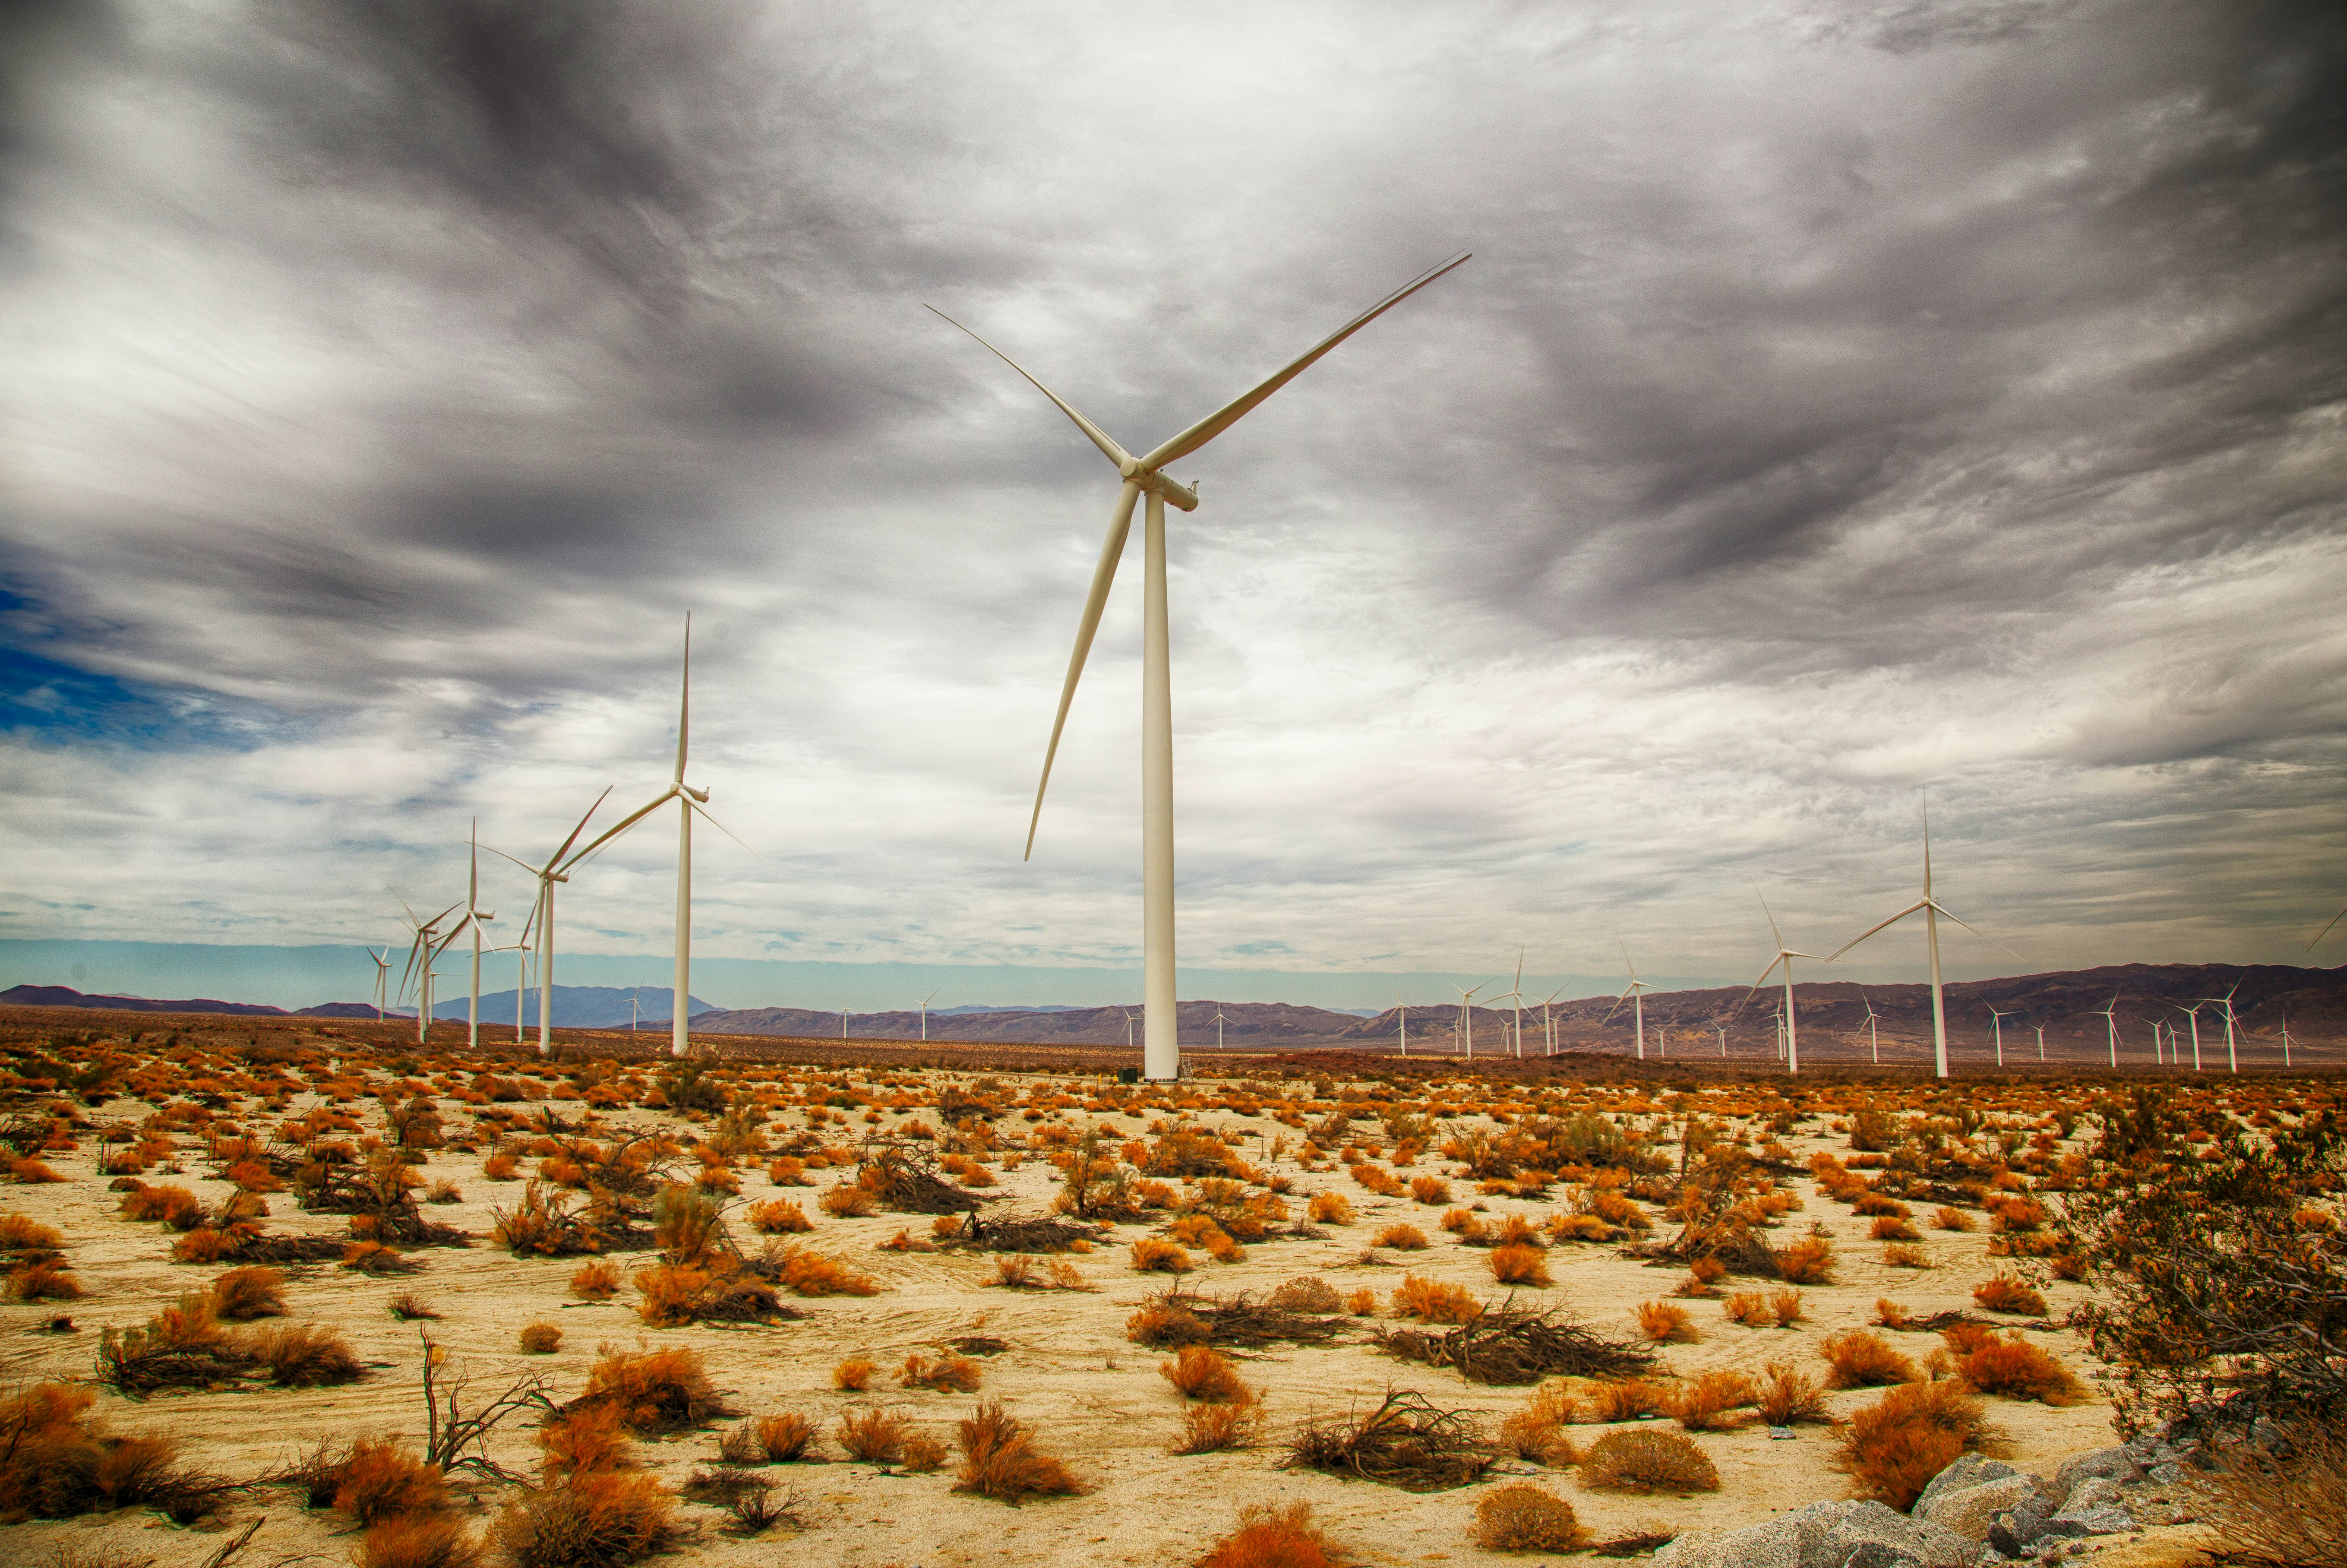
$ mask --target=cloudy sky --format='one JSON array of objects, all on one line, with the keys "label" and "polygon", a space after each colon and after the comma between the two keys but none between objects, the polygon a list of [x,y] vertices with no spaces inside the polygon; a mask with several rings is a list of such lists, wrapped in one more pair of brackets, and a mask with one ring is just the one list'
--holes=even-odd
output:
[{"label": "cloudy sky", "polygon": [[[1971,977],[2131,960],[2291,961],[2347,895],[2347,21],[2334,6],[2110,3],[803,6],[755,4],[28,0],[0,21],[0,937],[279,945],[395,939],[397,906],[459,897],[465,834],[541,858],[603,788],[632,805],[666,784],[683,617],[695,614],[692,779],[766,863],[702,833],[695,942],[711,958],[806,963],[1100,970],[1127,990],[1138,951],[1138,543],[1071,720],[1033,862],[1019,858],[1044,738],[1116,476],[1048,404],[923,303],[966,320],[1136,449],[1181,429],[1430,262],[1475,254],[1173,471],[1204,492],[1171,538],[1184,995],[1236,970],[1358,975],[1359,1006],[1391,1000],[1390,975],[1529,968],[1599,984],[1628,948],[1663,977],[1745,978],[1772,951],[1756,884],[1797,946],[1836,946],[1916,895],[1925,785],[1942,898],[2005,947],[1956,934],[1949,968]],[[674,836],[667,815],[583,872],[565,896],[566,951],[652,954],[669,942]],[[1889,935],[1844,961],[1849,979],[1920,979],[1920,941]],[[859,995],[762,995],[745,980],[712,1000],[871,1004]],[[519,911],[528,885],[507,867],[489,897]]]}]

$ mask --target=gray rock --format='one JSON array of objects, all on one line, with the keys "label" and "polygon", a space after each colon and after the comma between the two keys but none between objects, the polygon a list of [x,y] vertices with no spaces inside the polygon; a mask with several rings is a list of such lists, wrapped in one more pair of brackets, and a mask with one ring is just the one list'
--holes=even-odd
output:
[{"label": "gray rock", "polygon": [[2082,1534],[2094,1535],[2128,1532],[2136,1529],[2136,1521],[2125,1508],[2105,1505],[2081,1510],[2065,1509],[2049,1523],[2076,1525]]},{"label": "gray rock", "polygon": [[1858,1505],[1845,1501],[1813,1504],[1783,1517],[1729,1532],[1694,1532],[1678,1537],[1656,1553],[1653,1568],[1841,1568],[1846,1552],[1838,1553],[1829,1542],[1829,1531]]},{"label": "gray rock", "polygon": [[1871,1545],[1902,1556],[1901,1568],[1972,1568],[1980,1553],[1978,1545],[1938,1525],[1907,1517],[1877,1501],[1854,1503],[1848,1513],[1827,1532],[1826,1545],[1836,1568],[1845,1568],[1860,1547]]},{"label": "gray rock", "polygon": [[1912,1511],[1912,1516],[1945,1529],[1973,1542],[1987,1542],[1995,1517],[2028,1503],[2042,1503],[2034,1478],[2018,1473],[1976,1485],[1944,1491],[1935,1498],[1927,1491]]},{"label": "gray rock", "polygon": [[1719,1568],[1720,1555],[1728,1538],[1725,1532],[1697,1531],[1680,1533],[1658,1550],[1651,1560],[1651,1568]]},{"label": "gray rock", "polygon": [[2058,1518],[2078,1516],[2093,1510],[2123,1505],[2125,1494],[2117,1481],[2099,1476],[2089,1476],[2078,1481],[2067,1492],[2055,1516]]},{"label": "gray rock", "polygon": [[2057,1503],[2066,1502],[2071,1491],[2081,1481],[2096,1478],[2122,1481],[2131,1480],[2141,1471],[2136,1460],[2125,1447],[2114,1447],[2071,1456],[2061,1463],[2050,1492]]},{"label": "gray rock", "polygon": [[1917,1517],[1929,1517],[1929,1507],[1946,1494],[2014,1477],[2020,1473],[2008,1464],[1973,1453],[1963,1453],[1941,1471],[1926,1485],[1910,1512]]},{"label": "gray rock", "polygon": [[1875,1542],[1868,1542],[1856,1548],[1835,1568],[1925,1568],[1925,1560],[1907,1552]]},{"label": "gray rock", "polygon": [[2186,1480],[2186,1474],[2181,1466],[2173,1460],[2161,1460],[2151,1465],[2146,1472],[2149,1480],[2164,1487],[2174,1487],[2183,1484]]}]

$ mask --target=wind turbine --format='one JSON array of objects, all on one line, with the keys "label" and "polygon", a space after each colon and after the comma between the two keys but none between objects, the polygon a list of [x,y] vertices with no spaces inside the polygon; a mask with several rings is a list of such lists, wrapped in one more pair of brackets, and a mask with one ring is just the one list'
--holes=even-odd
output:
[{"label": "wind turbine", "polygon": [[1600,1024],[1608,1021],[1624,999],[1632,1000],[1634,1009],[1636,1060],[1644,1061],[1643,1009],[1643,989],[1655,988],[1639,979],[1626,949],[1626,943],[1622,943],[1622,948],[1630,976],[1629,984]]},{"label": "wind turbine", "polygon": [[[1926,796],[1923,827],[1923,889],[1920,900],[1851,940],[1831,956],[1830,962],[1877,933],[1918,912],[1924,914],[1929,956],[1935,1050],[1935,1076],[1943,1079],[1949,1076],[1949,1060],[1945,1025],[1941,962],[1936,921],[1942,915],[1977,935],[1984,935],[1943,907],[1933,898],[1928,831],[1928,800]],[[2008,952],[2014,951],[1999,941],[1995,943]]]},{"label": "wind turbine", "polygon": [[1473,988],[1453,988],[1461,991],[1461,1026],[1459,1034],[1463,1042],[1465,1059],[1471,1060],[1471,998],[1475,992],[1481,990],[1491,981],[1481,982]]},{"label": "wind turbine", "polygon": [[1791,960],[1796,958],[1817,958],[1818,955],[1785,948],[1782,944],[1781,933],[1765,900],[1765,895],[1759,898],[1777,946],[1777,954],[1747,991],[1747,1001],[1781,966],[1783,985],[1785,1054],[1790,1074],[1799,1072],[1798,1043]]},{"label": "wind turbine", "polygon": [[2045,1026],[2041,1021],[2033,1026],[2036,1034],[2040,1063],[2044,1063],[2045,1060],[2044,1039]]},{"label": "wind turbine", "polygon": [[399,994],[405,995],[410,979],[417,976],[420,958],[422,972],[419,981],[418,1042],[423,1044],[427,1037],[431,1002],[431,964],[437,956],[438,923],[462,905],[453,904],[427,921],[418,921],[402,898],[401,903],[414,931],[408,959],[404,970]]},{"label": "wind turbine", "polygon": [[569,871],[582,856],[567,858],[587,824],[611,791],[608,787],[576,824],[556,852],[540,866],[533,866],[501,850],[491,850],[532,873],[538,879],[539,888],[529,920],[537,926],[540,1013],[538,1028],[538,1048],[541,1057],[551,1055],[551,1011],[554,964],[554,885],[569,881]]},{"label": "wind turbine", "polygon": [[2306,950],[2311,952],[2334,927],[2338,926],[2342,919],[2347,919],[2347,908],[2343,908],[2341,912],[2333,917],[2309,944]]},{"label": "wind turbine", "polygon": [[1082,612],[1040,777],[1024,858],[1030,857],[1045,790],[1065,722],[1123,548],[1136,502],[1146,493],[1143,715],[1143,940],[1145,1036],[1143,1073],[1153,1082],[1179,1077],[1178,1026],[1175,1009],[1173,764],[1164,508],[1168,501],[1184,513],[1195,510],[1198,495],[1163,472],[1164,466],[1195,453],[1363,326],[1469,259],[1463,253],[1410,281],[1248,392],[1141,456],[1134,456],[1008,356],[942,313],[935,313],[989,349],[1057,406],[1119,470],[1122,482]]},{"label": "wind turbine", "polygon": [[2232,999],[2242,979],[2237,978],[2233,986],[2220,998],[2200,999],[2207,1005],[2216,1005],[2224,1008],[2229,1071],[2238,1076],[2238,1061],[2236,1047],[2235,1019]]},{"label": "wind turbine", "polygon": [[1556,1039],[1552,1009],[1553,1003],[1565,987],[1561,986],[1542,1000],[1542,1018],[1547,1056],[1553,1057],[1556,1053]]},{"label": "wind turbine", "polygon": [[1877,1016],[1871,1008],[1870,1001],[1860,985],[1861,1000],[1866,1009],[1870,1036],[1870,1057],[1873,1064],[1879,1065],[1879,1039],[1877,1031]]},{"label": "wind turbine", "polygon": [[1217,1002],[1217,1009],[1212,1021],[1215,1024],[1217,1031],[1216,1047],[1217,1051],[1224,1050],[1224,1026],[1226,1020]]},{"label": "wind turbine", "polygon": [[1727,1054],[1727,1029],[1724,1026],[1720,1026],[1717,1031],[1719,1037],[1720,1055],[1722,1060],[1726,1059]]},{"label": "wind turbine", "polygon": [[468,1013],[468,1050],[477,1051],[479,1045],[480,970],[483,948],[483,924],[496,918],[494,912],[484,912],[477,907],[479,892],[477,817],[473,823],[466,923],[471,928],[473,936]]},{"label": "wind turbine", "polygon": [[376,967],[378,971],[375,986],[375,999],[374,1003],[378,1023],[383,1022],[385,1010],[388,968],[387,946],[380,955],[371,948],[366,949]]},{"label": "wind turbine", "polygon": [[922,1041],[926,1043],[926,1009],[937,992],[933,991],[918,1000],[920,1037]]},{"label": "wind turbine", "polygon": [[2291,1042],[2288,1029],[2286,1002],[2281,1005],[2281,1042],[2285,1056],[2285,1066],[2287,1071],[2291,1065]]},{"label": "wind turbine", "polygon": [[1512,999],[1514,1003],[1514,1054],[1518,1060],[1522,1060],[1522,1017],[1523,998],[1520,989],[1524,952],[1521,949],[1512,991],[1493,998],[1495,1001]]},{"label": "wind turbine", "polygon": [[2022,1009],[2001,1010],[1984,1000],[1983,1004],[1992,1014],[1995,1045],[1995,1064],[2001,1069],[2003,1064],[2002,1054],[2001,1022],[2003,1016],[2017,1016]]},{"label": "wind turbine", "polygon": [[1398,991],[1397,1009],[1399,1041],[1399,1056],[1406,1059],[1407,1053],[1407,1022],[1406,1009]]},{"label": "wind turbine", "polygon": [[1120,1008],[1119,1011],[1122,1013],[1128,1027],[1128,1050],[1133,1049],[1134,1045],[1133,1031],[1133,1016],[1130,1010]]},{"label": "wind turbine", "polygon": [[2115,1013],[2116,1004],[2120,993],[2115,990],[2111,1004],[2104,1009],[2099,1009],[2099,1016],[2106,1016],[2109,1054],[2109,1066],[2116,1069],[2116,1029]]},{"label": "wind turbine", "polygon": [[2172,1003],[2168,1005],[2187,1014],[2189,1023],[2195,1072],[2199,1072],[2202,1068],[2200,1043],[2198,1039],[2197,1012],[2199,1006],[2208,1005],[2206,1001],[2197,1001],[2188,1007]]}]

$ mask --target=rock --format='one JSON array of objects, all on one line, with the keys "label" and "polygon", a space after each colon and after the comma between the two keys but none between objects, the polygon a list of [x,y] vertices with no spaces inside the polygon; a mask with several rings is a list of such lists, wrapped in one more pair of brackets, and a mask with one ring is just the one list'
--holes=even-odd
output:
[{"label": "rock", "polygon": [[1889,1568],[1895,1560],[1898,1568],[1972,1568],[1980,1553],[1978,1545],[1934,1523],[1911,1519],[1877,1501],[1856,1502],[1826,1533],[1827,1560],[1838,1568],[1846,1568],[1861,1547],[1875,1546],[1894,1556],[1881,1558],[1882,1568]]},{"label": "rock", "polygon": [[1652,1568],[1719,1568],[1720,1553],[1728,1537],[1725,1532],[1697,1531],[1681,1532],[1657,1550],[1651,1561]]},{"label": "rock", "polygon": [[1730,1532],[1698,1532],[1682,1535],[1656,1553],[1653,1568],[1841,1568],[1845,1553],[1838,1554],[1828,1541],[1831,1529],[1858,1505],[1845,1501],[1815,1503],[1792,1514]]},{"label": "rock", "polygon": [[1943,1491],[1934,1499],[1928,1491],[1912,1511],[1912,1516],[1945,1529],[1973,1542],[1986,1542],[1995,1518],[2030,1502],[2043,1505],[2034,1478],[2018,1473],[1976,1485]]},{"label": "rock", "polygon": [[2077,1526],[2080,1534],[2096,1535],[2129,1532],[2137,1528],[2133,1516],[2124,1508],[2106,1505],[2076,1511],[2066,1508],[2048,1523],[2057,1525],[2066,1524]]},{"label": "rock", "polygon": [[2080,1515],[2091,1510],[2122,1505],[2126,1495],[2116,1481],[2099,1476],[2090,1476],[2077,1481],[2067,1492],[2055,1516],[2058,1518]]},{"label": "rock", "polygon": [[2000,1515],[1991,1525],[1987,1543],[1992,1550],[2015,1557],[2056,1542],[2079,1538],[2090,1532],[2076,1521],[2055,1521],[2038,1510],[2018,1510],[2011,1513]]},{"label": "rock", "polygon": [[2007,1464],[1973,1453],[1963,1453],[1934,1476],[1923,1490],[1910,1512],[1916,1517],[1928,1517],[1928,1507],[1946,1494],[2014,1477],[2021,1473]]},{"label": "rock", "polygon": [[2141,1471],[2132,1453],[2124,1447],[2114,1447],[2071,1456],[2061,1463],[2050,1492],[2056,1503],[2066,1503],[2071,1490],[2081,1481],[2095,1478],[2123,1481],[2131,1481]]},{"label": "rock", "polygon": [[2161,1460],[2151,1465],[2147,1471],[2148,1478],[2160,1485],[2172,1488],[2185,1484],[2186,1473],[2180,1465],[2173,1460]]}]

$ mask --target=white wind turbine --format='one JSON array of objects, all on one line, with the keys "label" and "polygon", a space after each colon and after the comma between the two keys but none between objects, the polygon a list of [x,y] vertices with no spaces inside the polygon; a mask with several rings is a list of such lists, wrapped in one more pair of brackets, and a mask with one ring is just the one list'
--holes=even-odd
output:
[{"label": "white wind turbine", "polygon": [[1224,1014],[1217,1002],[1216,1011],[1212,1020],[1214,1024],[1217,1031],[1216,1047],[1217,1051],[1224,1050],[1224,1027],[1226,1021]]},{"label": "white wind turbine", "polygon": [[365,949],[378,969],[374,995],[374,1005],[378,1024],[384,1020],[386,1007],[388,979],[387,946],[380,955],[371,948]]},{"label": "white wind turbine", "polygon": [[1879,1040],[1877,1032],[1877,1017],[1861,985],[1860,989],[1862,1003],[1865,1007],[1870,1035],[1870,1058],[1873,1064],[1879,1065]]},{"label": "white wind turbine", "polygon": [[2187,1014],[2189,1023],[2194,1067],[2196,1073],[2202,1070],[2201,1048],[2198,1031],[2198,1010],[2200,1006],[2208,1004],[2204,1001],[2197,1001],[2188,1007],[2173,1003],[2168,1005]]},{"label": "white wind turbine", "polygon": [[1542,1000],[1542,1018],[1547,1056],[1553,1057],[1556,1053],[1556,1036],[1552,1009],[1554,1000],[1566,987],[1561,986]]},{"label": "white wind turbine", "polygon": [[1763,897],[1759,897],[1777,945],[1777,953],[1747,992],[1747,1000],[1782,966],[1785,1058],[1791,1074],[1799,1071],[1798,1042],[1791,960],[1796,958],[1818,958],[1818,955],[1785,948],[1782,944],[1781,933]]},{"label": "white wind turbine", "polygon": [[2287,1008],[2286,1003],[2281,1004],[2280,1041],[2284,1051],[2286,1071],[2291,1066],[2291,1041],[2288,1028],[2287,1016]]},{"label": "white wind turbine", "polygon": [[2235,1016],[2232,999],[2242,979],[2238,979],[2222,997],[2212,999],[2201,999],[2202,1004],[2219,1006],[2224,1009],[2229,1071],[2238,1076],[2238,1061],[2236,1043]]},{"label": "white wind turbine", "polygon": [[673,995],[671,1011],[671,1056],[683,1057],[689,1046],[692,895],[692,825],[697,813],[764,864],[771,865],[707,811],[710,790],[694,788],[684,782],[689,751],[690,665],[691,615],[685,620],[681,677],[678,740],[673,777],[670,787],[609,829],[575,856],[572,864],[583,862],[637,824],[672,800],[680,804],[680,834],[677,862]]},{"label": "white wind turbine", "polygon": [[2116,1005],[2120,993],[2116,990],[2111,1003],[2104,1009],[2099,1009],[2096,1015],[2106,1017],[2109,1054],[2109,1066],[2116,1069],[2116,1040],[2115,1014]]},{"label": "white wind turbine", "polygon": [[1406,1008],[1398,991],[1396,1013],[1397,1012],[1399,1043],[1399,1056],[1403,1058],[1407,1057],[1407,1023]]},{"label": "white wind turbine", "polygon": [[1459,1035],[1462,1043],[1465,1059],[1471,1060],[1471,997],[1491,981],[1485,981],[1472,988],[1459,988],[1454,984],[1454,989],[1461,991],[1461,1023]]},{"label": "white wind turbine", "polygon": [[1656,989],[1638,977],[1627,952],[1626,944],[1623,942],[1622,948],[1630,977],[1629,984],[1600,1024],[1608,1021],[1624,999],[1631,1000],[1634,1009],[1635,1055],[1642,1061],[1645,1058],[1643,1026],[1643,990],[1648,989]]},{"label": "white wind turbine", "polygon": [[[1941,962],[1937,931],[1937,917],[1943,916],[1977,935],[1985,936],[1939,904],[1933,897],[1928,830],[1928,801],[1926,797],[1923,828],[1923,888],[1920,900],[1850,941],[1831,956],[1830,962],[1879,932],[1918,912],[1924,914],[1929,958],[1935,1050],[1935,1076],[1944,1079],[1949,1076],[1949,1058],[1945,1025]],[[2001,942],[1994,943],[2010,954],[2013,950]]]},{"label": "white wind turbine", "polygon": [[920,1038],[926,1043],[926,1014],[928,1007],[937,993],[935,989],[918,1000]]},{"label": "white wind turbine", "polygon": [[2001,1010],[1993,1004],[1983,1000],[1983,1005],[1992,1013],[1993,1036],[1995,1044],[1995,1063],[2001,1069],[2003,1065],[2001,1030],[2001,1020],[2004,1016],[2017,1016],[2022,1009]]},{"label": "white wind turbine", "polygon": [[473,935],[470,977],[470,994],[468,1010],[468,1050],[477,1050],[479,1043],[479,1018],[483,925],[497,918],[494,912],[484,912],[477,907],[479,888],[477,821],[475,817],[472,831],[466,924],[470,927]]},{"label": "white wind turbine", "polygon": [[416,979],[421,962],[421,975],[418,980],[418,1041],[423,1044],[427,1039],[431,1004],[431,965],[438,954],[438,923],[462,906],[455,903],[427,921],[417,921],[413,911],[400,899],[414,933],[398,994],[405,996],[410,979]]},{"label": "white wind turbine", "polygon": [[2040,1022],[2033,1026],[2036,1033],[2040,1064],[2045,1061],[2044,1039],[2045,1027],[2044,1023]]},{"label": "white wind turbine", "polygon": [[1519,962],[1514,979],[1514,989],[1493,999],[1495,1002],[1512,1000],[1514,1005],[1514,1053],[1517,1060],[1522,1060],[1522,1019],[1523,997],[1520,988],[1524,953],[1520,949]]},{"label": "white wind turbine", "polygon": [[551,1055],[551,1011],[554,968],[554,886],[569,881],[569,873],[581,856],[570,856],[570,850],[593,815],[611,792],[608,787],[589,808],[545,865],[535,866],[493,846],[491,850],[531,873],[538,881],[538,890],[524,933],[534,924],[538,941],[538,978],[540,1004],[538,1047],[541,1056]]},{"label": "white wind turbine", "polygon": [[1030,857],[1042,801],[1063,727],[1124,546],[1136,502],[1146,493],[1143,712],[1143,842],[1144,1077],[1160,1082],[1179,1077],[1179,1050],[1175,1000],[1173,765],[1164,510],[1167,501],[1184,513],[1196,509],[1197,493],[1163,472],[1164,466],[1195,453],[1363,326],[1469,259],[1464,253],[1413,279],[1238,398],[1139,457],[1133,456],[1015,362],[940,312],[935,313],[989,349],[1056,405],[1119,470],[1122,483],[1085,602],[1041,774],[1024,858]]}]

